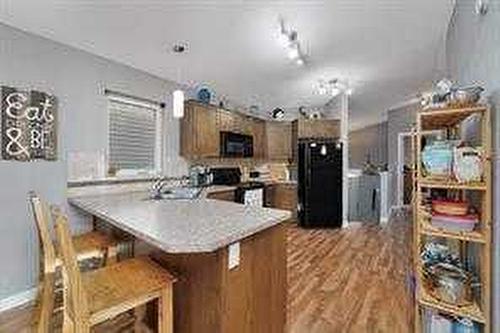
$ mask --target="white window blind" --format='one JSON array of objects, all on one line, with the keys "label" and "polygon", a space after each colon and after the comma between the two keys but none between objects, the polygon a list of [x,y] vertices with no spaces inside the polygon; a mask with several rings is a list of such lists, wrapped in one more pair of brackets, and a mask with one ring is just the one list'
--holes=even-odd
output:
[{"label": "white window blind", "polygon": [[116,171],[129,170],[152,172],[159,169],[159,146],[161,143],[161,110],[159,106],[127,98],[121,98],[109,97],[108,101],[109,119],[109,167]]}]

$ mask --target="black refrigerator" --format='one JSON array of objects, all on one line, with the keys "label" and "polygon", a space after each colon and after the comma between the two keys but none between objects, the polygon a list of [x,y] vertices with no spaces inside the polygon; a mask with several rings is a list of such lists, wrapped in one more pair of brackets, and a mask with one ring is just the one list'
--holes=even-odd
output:
[{"label": "black refrigerator", "polygon": [[331,139],[300,139],[298,146],[298,208],[299,226],[310,228],[319,227],[324,228],[328,227],[333,228],[337,228],[342,226],[342,143],[337,140]]}]

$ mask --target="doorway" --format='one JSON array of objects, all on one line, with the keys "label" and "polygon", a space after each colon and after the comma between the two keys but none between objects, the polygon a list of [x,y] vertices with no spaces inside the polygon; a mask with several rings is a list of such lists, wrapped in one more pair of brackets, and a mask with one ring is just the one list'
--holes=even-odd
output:
[{"label": "doorway", "polygon": [[[415,149],[416,145],[414,141],[415,139],[415,131],[403,132],[398,134],[397,169],[397,207],[402,208],[409,207],[412,203],[414,180],[416,168],[416,153]],[[435,140],[440,140],[443,134],[441,130],[433,130],[431,131],[426,131],[422,132],[422,135],[432,138]]]}]

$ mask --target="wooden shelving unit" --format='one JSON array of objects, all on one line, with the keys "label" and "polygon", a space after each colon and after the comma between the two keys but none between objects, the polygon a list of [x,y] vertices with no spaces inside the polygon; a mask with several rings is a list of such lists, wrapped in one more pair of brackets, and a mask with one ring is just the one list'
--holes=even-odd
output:
[{"label": "wooden shelving unit", "polygon": [[[419,111],[417,118],[413,147],[415,151],[414,157],[416,165],[414,199],[414,234],[413,262],[416,281],[415,324],[415,332],[422,333],[422,308],[430,308],[446,314],[467,318],[481,324],[483,333],[491,333],[491,245],[492,239],[491,232],[492,204],[491,206],[492,190],[491,167],[491,133],[490,108],[481,104],[475,107]],[[443,302],[432,296],[431,292],[427,290],[421,274],[422,270],[422,263],[420,256],[425,241],[432,237],[458,241],[461,249],[465,249],[469,244],[477,244],[479,248],[478,255],[480,287],[480,296],[471,304],[464,307]],[[486,155],[483,181],[472,183],[459,183],[455,181],[428,179],[423,176],[421,158],[423,133],[432,130],[443,130],[447,133],[459,133],[458,128],[464,120],[475,114],[480,118],[479,125],[480,140]],[[430,222],[430,213],[422,207],[422,192],[429,189],[439,189],[465,192],[473,191],[481,193],[480,222],[472,232],[456,232],[434,227]]]}]

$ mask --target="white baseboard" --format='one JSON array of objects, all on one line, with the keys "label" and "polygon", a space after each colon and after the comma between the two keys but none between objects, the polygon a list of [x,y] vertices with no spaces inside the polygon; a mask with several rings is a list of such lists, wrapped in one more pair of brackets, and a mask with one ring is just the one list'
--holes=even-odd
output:
[{"label": "white baseboard", "polygon": [[20,306],[34,301],[37,293],[37,288],[33,288],[17,294],[16,294],[0,300],[0,313]]}]

